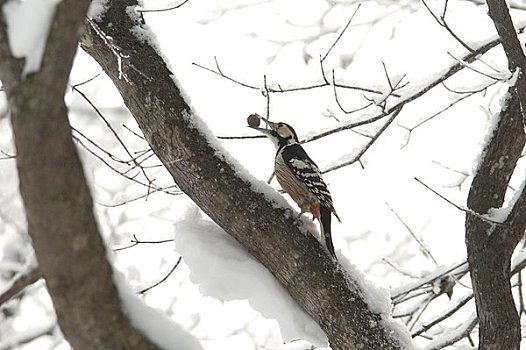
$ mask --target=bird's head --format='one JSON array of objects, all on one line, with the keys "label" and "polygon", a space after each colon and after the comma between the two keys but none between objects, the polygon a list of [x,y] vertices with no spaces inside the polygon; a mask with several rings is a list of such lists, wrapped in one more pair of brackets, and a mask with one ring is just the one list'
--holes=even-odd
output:
[{"label": "bird's head", "polygon": [[256,115],[260,120],[264,121],[268,128],[261,128],[258,126],[248,126],[261,132],[271,140],[272,140],[277,147],[287,144],[294,143],[298,143],[298,138],[296,133],[293,127],[283,122],[272,122],[263,117]]}]

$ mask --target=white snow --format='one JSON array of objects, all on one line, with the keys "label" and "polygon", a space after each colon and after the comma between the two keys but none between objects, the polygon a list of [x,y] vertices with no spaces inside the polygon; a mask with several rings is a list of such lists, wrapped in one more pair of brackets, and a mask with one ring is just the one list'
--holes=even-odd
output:
[{"label": "white snow", "polygon": [[175,224],[175,247],[177,252],[183,256],[183,261],[190,269],[190,279],[199,286],[200,293],[210,296],[222,301],[241,300],[247,300],[253,308],[265,317],[277,320],[280,328],[283,341],[287,342],[296,339],[303,339],[317,346],[326,346],[327,339],[324,333],[314,321],[298,306],[288,293],[265,267],[252,257],[246,250],[214,223],[203,218],[200,210],[196,207],[192,207],[186,213],[183,219]]},{"label": "white snow", "polygon": [[[415,183],[414,176],[429,179],[443,195],[457,203],[464,203],[484,137],[497,120],[498,100],[508,87],[496,84],[482,94],[467,98],[410,133],[396,124],[411,128],[459,98],[439,86],[404,107],[403,112],[361,159],[365,169],[356,164],[324,175],[343,224],[334,222],[333,237],[340,259],[347,256],[357,268],[347,268],[357,279],[361,270],[374,284],[401,294],[409,287],[426,283],[465,257],[464,230],[465,214]],[[263,74],[269,87],[296,87],[322,82],[318,57],[324,54],[357,5],[344,2],[307,1],[191,1],[175,11],[143,13],[147,25],[131,30],[140,39],[149,42],[169,62],[177,84],[192,101],[187,117],[207,137],[212,145],[256,191],[264,193],[278,206],[296,208],[286,195],[280,195],[265,183],[272,172],[275,150],[269,140],[214,140],[215,136],[255,135],[246,125],[246,117],[254,111],[266,116]],[[284,350],[309,348],[302,341],[282,345],[278,322],[285,328],[305,327],[306,320],[291,326],[292,315],[270,315],[269,301],[261,298],[258,288],[267,291],[258,278],[246,275],[256,270],[242,248],[206,219],[196,219],[196,226],[186,218],[175,227],[185,255],[174,275],[143,297],[204,341],[202,346],[213,350],[263,348]],[[457,63],[446,52],[460,58],[466,51],[415,1],[409,1],[401,10],[395,2],[370,2],[365,1],[351,26],[323,64],[330,81],[333,68],[337,82],[385,91],[388,87],[381,62],[385,62],[392,80],[405,74],[410,84],[399,92],[406,99]],[[186,196],[172,197],[160,193],[118,208],[96,208],[100,224],[107,229],[111,244],[121,245],[135,234],[144,239],[164,238],[173,233],[173,222],[180,220],[188,205]],[[379,115],[376,105],[346,116],[335,103],[332,87],[270,95],[269,112],[272,119],[290,123],[304,137]],[[118,253],[117,263],[135,287],[162,277],[174,254],[169,244],[142,246]],[[382,123],[358,128],[362,136],[349,130],[303,145],[322,170],[342,162],[358,152]],[[454,30],[474,48],[496,38],[495,30],[483,7],[469,2],[449,2],[448,19]],[[146,191],[119,178],[90,156],[83,159],[97,202],[113,202]],[[103,75],[83,86],[103,112],[116,119],[115,128],[119,133],[121,121],[137,130],[109,79]],[[0,235],[15,230],[11,219],[23,216],[23,209],[10,198],[17,187],[14,160],[0,161]],[[67,100],[71,118],[79,130],[86,131],[102,146],[112,145],[109,139],[74,95],[69,93]],[[459,92],[486,87],[489,79],[465,69],[445,83]],[[410,229],[422,236],[439,265],[438,271],[385,205],[386,201],[394,208]],[[371,297],[371,307],[389,317],[387,294],[362,281],[359,286]],[[18,250],[6,239],[0,241],[2,271],[8,276],[16,266]],[[426,335],[449,340],[456,325],[468,319],[474,305],[466,305],[461,321],[447,320]],[[91,60],[77,60],[71,82],[85,81],[101,71]],[[338,89],[338,97],[346,110],[368,105],[361,92]],[[494,49],[482,58],[500,72],[506,72],[507,62],[502,49]],[[216,57],[225,75],[260,88],[248,89],[195,66],[192,61],[214,69]],[[442,297],[421,316],[422,324],[440,314],[455,301]],[[0,118],[0,150],[14,155],[14,147],[6,142],[12,137],[6,118]],[[420,280],[410,279],[382,263],[382,256],[416,276],[433,270]],[[523,181],[524,158],[509,185],[517,189]],[[43,4],[50,0],[11,1],[2,8]],[[104,12],[104,0],[92,4],[91,17]],[[267,318],[252,322],[255,312],[250,307],[257,304]],[[17,323],[32,326],[36,318],[23,314]],[[209,267],[206,247],[209,243],[216,246]],[[30,343],[23,350],[56,348]],[[414,344],[426,346],[431,340],[417,336]],[[499,77],[504,76],[476,63],[472,65]],[[159,170],[156,175],[171,184],[168,174]],[[17,31],[17,43],[27,36],[26,31]],[[505,208],[487,214],[505,217]],[[218,265],[226,278],[212,275]],[[524,259],[524,252],[516,253],[514,264]],[[409,308],[403,304],[394,310],[398,315]],[[270,295],[279,294],[272,279]],[[2,100],[0,112],[6,111],[6,101]],[[167,0],[154,7],[175,4]],[[517,10],[513,20],[525,17]],[[200,295],[198,288],[209,293],[210,297]],[[189,281],[190,272],[200,286]],[[293,306],[287,305],[283,308],[292,314]],[[133,151],[148,145],[134,144]],[[227,298],[244,301],[217,302]],[[64,340],[56,333],[48,338]],[[118,46],[113,53],[121,60]],[[333,118],[322,116],[329,109]],[[130,7],[129,16],[139,16]],[[293,329],[298,334],[313,332]],[[225,264],[218,263],[223,252]],[[389,97],[389,106],[398,99]],[[50,311],[51,303],[41,302]],[[15,332],[31,329],[18,327]],[[270,186],[279,187],[274,179]],[[507,84],[514,84],[514,75]]]},{"label": "white snow", "polygon": [[12,0],[5,3],[2,8],[3,14],[7,24],[7,30],[9,45],[12,55],[17,58],[26,58],[22,74],[23,77],[39,70],[47,39],[50,26],[55,12],[55,8],[60,0],[34,0],[16,1]]},{"label": "white snow", "polygon": [[90,19],[95,20],[97,20],[101,18],[101,17],[107,9],[108,4],[108,0],[92,0],[92,1],[88,10],[87,15]]},{"label": "white snow", "polygon": [[395,339],[399,339],[405,348],[409,350],[414,348],[412,344],[412,340],[406,326],[398,322],[391,317],[392,305],[389,292],[385,289],[376,285],[371,281],[360,271],[339,251],[337,251],[338,261],[345,271],[349,276],[349,284],[350,288],[353,288],[354,283],[357,283],[363,297],[369,307],[370,311],[381,316],[382,323],[386,329],[390,329],[393,333]]},{"label": "white snow", "polygon": [[443,335],[437,338],[428,344],[425,348],[425,350],[435,350],[442,349],[447,344],[453,344],[464,337],[467,330],[472,329],[477,321],[477,317],[476,313],[473,313],[466,322],[462,324],[455,328],[450,329]]},{"label": "white snow", "polygon": [[458,274],[467,268],[467,263],[465,259],[449,266],[440,266],[430,273],[421,278],[417,280],[394,289],[391,291],[391,295],[395,298],[407,293],[411,290],[415,289],[420,286],[427,284],[435,280],[440,276],[444,274],[450,274],[448,275]]},{"label": "white snow", "polygon": [[[274,207],[289,209],[293,209],[284,198],[270,187],[264,182],[254,177],[238,160],[231,156],[222,144],[217,140],[216,136],[198,114],[194,112],[195,109],[192,104],[192,97],[186,92],[185,85],[180,83],[178,77],[172,75],[172,79],[180,91],[186,102],[189,106],[191,110],[182,112],[182,116],[192,124],[207,140],[210,146],[215,149],[217,156],[229,163],[238,175],[249,182],[252,188],[256,191],[263,194],[273,203]],[[170,61],[160,47],[156,34],[152,32],[149,26],[144,24],[133,28],[130,31],[140,40],[149,43],[156,51],[159,56],[163,58],[168,67],[172,72]],[[133,16],[137,16],[135,6],[130,6],[127,10],[128,15]],[[269,153],[269,159],[272,159],[273,153]],[[244,116],[244,124],[247,125],[245,120],[246,116]]]},{"label": "white snow", "polygon": [[519,188],[515,190],[515,191],[510,199],[505,201],[502,207],[498,208],[490,208],[485,216],[492,220],[502,223],[504,223],[508,217],[516,203],[518,199],[524,190],[526,185],[526,178]]},{"label": "white snow", "polygon": [[124,313],[128,315],[132,325],[141,331],[154,343],[160,347],[167,350],[201,350],[203,349],[198,340],[187,331],[168,317],[164,312],[147,306],[143,300],[136,295],[122,273],[114,269],[113,274],[113,278],[121,299]]}]

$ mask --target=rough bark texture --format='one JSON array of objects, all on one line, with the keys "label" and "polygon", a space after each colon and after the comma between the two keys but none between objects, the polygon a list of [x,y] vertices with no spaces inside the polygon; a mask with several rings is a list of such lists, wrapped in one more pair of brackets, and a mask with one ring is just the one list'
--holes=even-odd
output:
[{"label": "rough bark texture", "polygon": [[25,208],[29,231],[38,260],[40,269],[54,304],[60,326],[66,338],[75,349],[157,349],[131,326],[121,310],[119,299],[112,280],[112,271],[106,259],[104,246],[93,213],[92,201],[79,158],[72,140],[64,99],[65,90],[87,9],[91,1],[65,0],[57,5],[55,17],[53,21],[40,71],[21,80],[22,61],[14,58],[10,54],[4,19],[0,12],[0,75],[7,92],[16,147],[20,189]]},{"label": "rough bark texture", "polygon": [[123,72],[125,76],[119,77],[116,57],[104,41],[90,28],[82,39],[82,47],[97,60],[116,85],[129,109],[137,121],[150,145],[172,175],[178,185],[198,206],[272,272],[297,302],[321,327],[326,333],[333,349],[403,349],[399,341],[381,321],[380,316],[371,312],[358,285],[323,250],[314,238],[301,232],[284,210],[278,208],[261,194],[254,191],[250,183],[242,179],[228,162],[210,146],[207,139],[194,125],[198,123],[174,82],[165,62],[148,43],[137,39],[133,34],[141,23],[141,17],[133,14],[127,6],[135,4],[135,1],[113,1],[110,8],[98,26],[129,58],[123,59]]},{"label": "rough bark texture", "polygon": [[[495,225],[468,214],[466,218],[466,241],[472,282],[479,320],[480,349],[519,349],[520,341],[520,324],[511,291],[510,276],[510,262],[513,251],[526,229],[526,207],[524,203],[525,192],[524,190],[508,219],[503,225]],[[507,184],[526,141],[520,114],[517,95],[513,94],[508,106],[501,113],[501,119],[491,141],[486,148],[484,156],[471,186],[468,198],[468,207],[478,213],[484,214],[490,209],[502,206]]]},{"label": "rough bark texture", "polygon": [[[503,225],[495,225],[481,220],[474,216],[466,215],[466,241],[473,288],[479,321],[479,350],[519,349],[521,336],[520,321],[515,307],[510,285],[510,266],[511,256],[526,228],[526,191],[523,189],[508,218]],[[498,208],[502,206],[508,183],[526,142],[524,119],[521,105],[525,106],[525,78],[521,71],[517,80],[516,86],[510,88],[505,106],[500,113],[500,119],[490,141],[485,148],[479,168],[473,180],[467,202],[469,208],[480,214],[486,214],[490,208]],[[488,0],[489,12],[494,22],[508,58],[510,71],[526,68],[526,60],[512,24],[505,1],[495,0]]]}]

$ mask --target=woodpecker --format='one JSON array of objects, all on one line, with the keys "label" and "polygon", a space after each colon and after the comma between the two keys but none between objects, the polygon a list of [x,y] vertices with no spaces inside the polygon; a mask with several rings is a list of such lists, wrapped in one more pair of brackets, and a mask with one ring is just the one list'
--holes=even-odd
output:
[{"label": "woodpecker", "polygon": [[321,241],[332,257],[336,258],[331,236],[331,213],[341,222],[335,210],[330,193],[322,177],[321,172],[316,164],[307,154],[299,142],[295,130],[288,124],[281,122],[272,122],[258,115],[256,116],[267,124],[267,129],[258,127],[259,123],[250,123],[249,127],[261,132],[275,144],[277,150],[275,160],[275,175],[283,190],[288,193],[300,208],[300,217],[303,213],[310,212],[320,223]]}]

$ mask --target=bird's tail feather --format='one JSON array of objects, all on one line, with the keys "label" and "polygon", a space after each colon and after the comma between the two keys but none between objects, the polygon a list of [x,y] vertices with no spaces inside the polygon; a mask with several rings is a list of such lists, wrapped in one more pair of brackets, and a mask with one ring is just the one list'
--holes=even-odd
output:
[{"label": "bird's tail feather", "polygon": [[335,250],[333,244],[331,234],[331,217],[332,213],[331,213],[330,209],[322,205],[320,208],[320,219],[321,235],[327,249],[332,257],[336,258]]}]

